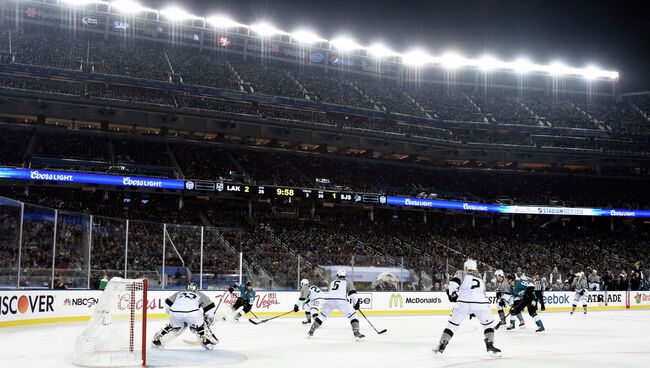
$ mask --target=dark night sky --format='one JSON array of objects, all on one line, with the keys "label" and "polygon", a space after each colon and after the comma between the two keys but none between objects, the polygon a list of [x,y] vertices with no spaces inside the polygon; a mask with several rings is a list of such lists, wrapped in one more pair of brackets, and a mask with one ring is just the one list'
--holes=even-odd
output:
[{"label": "dark night sky", "polygon": [[[650,71],[647,64],[650,59],[650,1],[621,0],[617,1],[591,1],[575,0],[553,1],[527,0],[523,1],[483,0],[424,1],[318,0],[295,1],[281,0],[183,0],[175,3],[199,15],[226,14],[246,25],[265,19],[286,32],[302,27],[308,27],[324,38],[331,39],[342,34],[349,35],[365,46],[380,40],[396,51],[404,52],[421,47],[433,55],[452,49],[468,57],[479,57],[486,53],[505,60],[512,60],[520,56],[527,56],[532,62],[543,63],[559,60],[570,66],[583,67],[592,63],[603,69],[620,71],[623,91],[650,90]],[[143,1],[153,8],[162,8],[169,3],[164,1]]]}]

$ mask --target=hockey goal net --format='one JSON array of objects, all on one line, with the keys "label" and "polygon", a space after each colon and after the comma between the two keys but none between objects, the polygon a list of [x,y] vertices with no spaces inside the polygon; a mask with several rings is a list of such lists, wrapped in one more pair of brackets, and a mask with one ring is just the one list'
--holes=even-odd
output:
[{"label": "hockey goal net", "polygon": [[146,333],[147,311],[147,279],[124,279],[116,277],[110,280],[102,294],[88,324],[82,334],[77,337],[73,351],[73,363],[80,366],[101,367],[132,366],[146,365],[146,352],[147,340]]}]

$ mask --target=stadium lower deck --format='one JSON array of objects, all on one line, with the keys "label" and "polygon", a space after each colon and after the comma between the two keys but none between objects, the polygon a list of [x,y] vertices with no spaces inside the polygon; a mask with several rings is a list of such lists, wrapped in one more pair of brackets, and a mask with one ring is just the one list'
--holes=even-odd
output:
[{"label": "stadium lower deck", "polygon": [[[567,313],[541,313],[547,330],[543,335],[535,335],[532,320],[526,315],[527,328],[507,331],[503,328],[496,331],[495,345],[504,351],[501,358],[488,357],[485,352],[482,329],[476,319],[464,321],[443,356],[435,356],[430,350],[447,324],[447,316],[370,317],[377,328],[387,328],[389,332],[378,336],[365,321],[361,320],[361,330],[367,337],[365,342],[354,342],[347,319],[331,317],[312,339],[305,338],[308,328],[297,318],[280,318],[261,325],[254,325],[242,320],[238,323],[216,322],[212,329],[221,341],[214,351],[205,351],[202,347],[187,345],[183,340],[192,338],[187,332],[163,349],[149,350],[149,367],[215,367],[222,366],[245,367],[364,367],[516,367],[569,366],[592,367],[647,367],[650,360],[650,346],[648,336],[650,329],[650,310],[595,311],[585,315],[581,313],[572,316]],[[50,325],[4,328],[0,330],[0,343],[4,367],[70,367],[73,342],[86,323],[64,323]],[[148,322],[149,337],[166,323],[163,319],[155,319]]]}]

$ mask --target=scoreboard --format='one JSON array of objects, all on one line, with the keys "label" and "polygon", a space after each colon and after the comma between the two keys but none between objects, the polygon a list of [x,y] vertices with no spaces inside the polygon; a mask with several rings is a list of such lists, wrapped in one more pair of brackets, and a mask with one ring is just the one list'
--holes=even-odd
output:
[{"label": "scoreboard", "polygon": [[282,186],[254,185],[235,183],[214,182],[204,181],[186,181],[186,189],[205,192],[212,192],[230,194],[238,197],[249,198],[276,199],[274,200],[291,199],[311,200],[344,203],[355,203],[364,202],[368,203],[370,198],[363,198],[368,196],[361,193],[358,193],[319,189],[288,187]]}]

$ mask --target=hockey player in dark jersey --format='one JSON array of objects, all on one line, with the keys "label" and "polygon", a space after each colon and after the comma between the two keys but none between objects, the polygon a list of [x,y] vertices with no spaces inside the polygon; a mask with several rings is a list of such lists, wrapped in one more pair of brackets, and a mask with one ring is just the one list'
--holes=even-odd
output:
[{"label": "hockey player in dark jersey", "polygon": [[[497,306],[497,310],[500,320],[500,325],[506,325],[506,316],[504,310],[507,307],[512,307],[514,301],[514,297],[510,293],[510,287],[505,277],[504,271],[500,269],[495,272],[496,289],[497,288],[496,296],[498,305]],[[519,325],[520,328],[525,328],[525,322],[521,313],[520,313],[515,316],[519,319],[520,324]]]},{"label": "hockey player in dark jersey", "polygon": [[537,332],[541,332],[545,330],[541,319],[537,313],[537,299],[534,292],[535,287],[532,282],[525,280],[517,280],[515,274],[508,274],[507,279],[510,286],[510,292],[514,297],[514,302],[512,307],[510,310],[511,322],[507,329],[510,330],[515,328],[515,318],[514,316],[520,313],[527,307],[528,312],[538,326]]},{"label": "hockey player in dark jersey", "polygon": [[[255,292],[250,281],[248,281],[244,284],[234,284],[230,287],[228,291],[232,294],[236,288],[239,290],[240,294],[232,308],[234,314],[233,319],[234,321],[238,321],[240,317],[251,311],[252,307],[252,303],[254,302],[256,293]],[[223,319],[226,320],[225,316]]]}]

